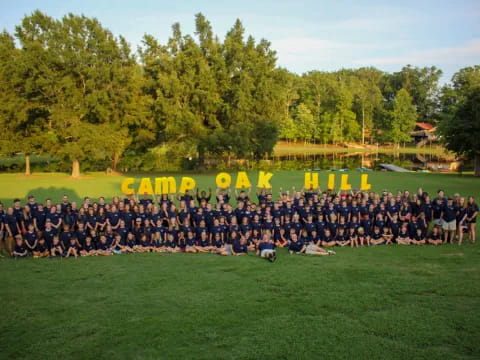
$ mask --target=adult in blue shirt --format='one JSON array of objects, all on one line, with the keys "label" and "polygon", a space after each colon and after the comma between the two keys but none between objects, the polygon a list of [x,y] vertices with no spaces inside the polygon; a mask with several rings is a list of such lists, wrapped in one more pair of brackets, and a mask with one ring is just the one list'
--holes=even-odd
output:
[{"label": "adult in blue shirt", "polygon": [[445,243],[449,242],[453,244],[455,238],[456,228],[456,219],[457,209],[453,202],[453,199],[449,197],[446,204],[442,207],[442,211],[440,217],[442,221],[442,227],[444,231],[444,241]]}]

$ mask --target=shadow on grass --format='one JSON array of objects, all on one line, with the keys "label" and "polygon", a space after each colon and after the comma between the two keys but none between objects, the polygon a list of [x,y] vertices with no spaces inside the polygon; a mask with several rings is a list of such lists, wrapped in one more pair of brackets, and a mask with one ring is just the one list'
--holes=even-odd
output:
[{"label": "shadow on grass", "polygon": [[29,195],[35,196],[36,202],[45,204],[45,199],[51,199],[53,203],[57,203],[61,202],[64,195],[67,195],[70,201],[76,201],[80,200],[78,193],[73,189],[68,188],[64,187],[56,187],[52,186],[47,188],[41,187],[37,188],[33,188],[26,193],[23,200],[27,201]]}]

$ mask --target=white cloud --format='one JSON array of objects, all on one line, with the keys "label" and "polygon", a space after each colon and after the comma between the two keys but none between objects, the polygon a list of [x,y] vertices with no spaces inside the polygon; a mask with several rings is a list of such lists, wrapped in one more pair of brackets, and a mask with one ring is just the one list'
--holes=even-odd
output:
[{"label": "white cloud", "polygon": [[471,60],[476,62],[480,62],[480,39],[474,39],[462,45],[454,47],[445,47],[413,51],[401,56],[368,58],[355,61],[359,64],[385,65],[414,64],[455,64],[467,60]]}]

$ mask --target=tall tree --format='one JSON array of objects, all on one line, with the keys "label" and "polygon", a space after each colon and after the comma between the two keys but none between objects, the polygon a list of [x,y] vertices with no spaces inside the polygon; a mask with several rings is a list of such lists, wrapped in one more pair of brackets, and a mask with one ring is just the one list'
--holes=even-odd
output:
[{"label": "tall tree", "polygon": [[416,106],[419,119],[422,121],[431,123],[438,119],[439,104],[438,104],[440,92],[439,81],[442,74],[442,71],[434,66],[420,68],[407,65],[399,72],[394,73],[389,77],[390,81],[390,91],[394,94],[402,88],[405,88],[412,97],[412,103]]},{"label": "tall tree", "polygon": [[120,142],[126,141],[127,133],[120,130],[124,109],[130,107],[129,92],[123,91],[132,78],[125,69],[135,65],[126,42],[117,39],[95,19],[70,14],[57,21],[37,11],[24,18],[21,25],[16,27],[16,35],[21,45],[24,56],[25,73],[30,75],[26,84],[27,98],[37,104],[46,117],[48,125],[44,132],[49,134],[45,143],[52,154],[68,159],[72,162],[72,176],[78,177],[80,173],[80,161],[88,158],[103,159],[107,157],[110,146],[98,136],[106,131],[118,131],[117,135],[125,137]]},{"label": "tall tree", "polygon": [[0,137],[0,150],[4,153],[10,155],[21,152],[25,155],[25,174],[30,176],[30,155],[35,152],[40,154],[43,149],[43,140],[44,134],[42,130],[45,124],[44,114],[33,101],[28,101],[24,94],[29,91],[25,86],[26,75],[23,70],[24,68],[24,57],[22,51],[15,47],[14,38],[6,32],[0,33],[0,126],[2,130]]},{"label": "tall tree", "polygon": [[361,140],[363,145],[365,142],[365,132],[371,132],[373,126],[374,113],[381,106],[383,98],[379,86],[380,81],[382,76],[382,72],[374,68],[361,68],[354,72],[354,76],[352,80],[353,90],[355,97],[355,103],[361,123]]},{"label": "tall tree", "polygon": [[475,176],[480,176],[480,66],[470,67],[462,69],[453,76],[452,81],[452,85],[444,87],[442,98],[442,110],[444,115],[438,127],[438,131],[446,147],[450,150],[458,154],[474,160],[474,172]]},{"label": "tall tree", "polygon": [[411,132],[415,128],[415,124],[418,116],[416,108],[412,103],[412,99],[407,90],[402,88],[397,92],[393,106],[393,110],[391,113],[391,123],[387,135],[388,139],[396,144],[398,148],[401,142],[406,142],[411,140]]}]

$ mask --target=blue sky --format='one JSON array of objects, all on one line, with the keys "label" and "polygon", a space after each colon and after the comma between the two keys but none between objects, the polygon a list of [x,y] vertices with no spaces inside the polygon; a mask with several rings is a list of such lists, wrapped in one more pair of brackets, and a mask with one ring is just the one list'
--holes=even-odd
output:
[{"label": "blue sky", "polygon": [[59,17],[69,12],[97,17],[104,25],[115,33],[124,35],[134,48],[140,44],[143,34],[150,33],[164,43],[171,34],[171,25],[175,22],[180,22],[184,33],[193,33],[195,13],[202,12],[211,22],[215,33],[222,38],[238,17],[242,20],[247,32],[257,39],[266,38],[277,52],[279,65],[298,73],[315,69],[328,71],[351,67],[374,66],[389,72],[397,71],[407,64],[422,66],[435,65],[444,71],[443,81],[448,81],[456,70],[466,66],[480,64],[480,0],[468,0],[366,1],[362,0],[270,1],[162,1],[132,1],[120,0],[114,1],[88,0],[76,1],[68,0],[14,1],[0,0],[0,26],[11,32],[24,15],[38,9],[54,17]]}]

